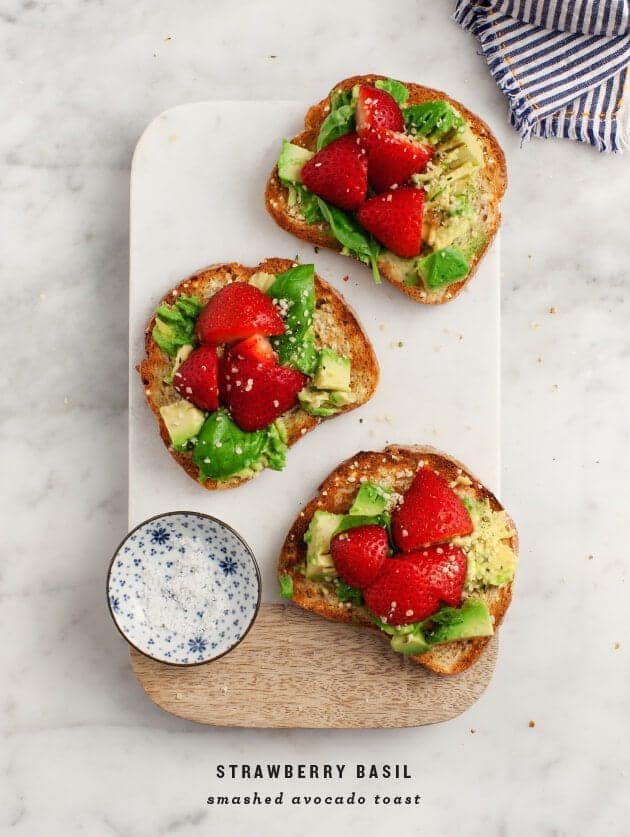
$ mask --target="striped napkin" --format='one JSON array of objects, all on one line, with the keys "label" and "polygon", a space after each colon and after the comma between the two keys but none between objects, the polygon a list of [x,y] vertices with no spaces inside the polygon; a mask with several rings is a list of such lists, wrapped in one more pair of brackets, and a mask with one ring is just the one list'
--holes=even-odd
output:
[{"label": "striped napkin", "polygon": [[511,122],[525,140],[531,137],[563,137],[590,143],[601,151],[620,151],[628,140],[626,119],[622,116],[622,98],[630,56],[630,0],[456,0],[455,20],[478,38],[492,75],[509,100]]}]

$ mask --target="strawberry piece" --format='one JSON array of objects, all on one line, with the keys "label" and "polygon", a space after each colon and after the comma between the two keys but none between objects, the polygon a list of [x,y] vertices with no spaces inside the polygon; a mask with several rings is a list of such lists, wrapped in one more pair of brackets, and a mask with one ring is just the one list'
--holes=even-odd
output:
[{"label": "strawberry piece", "polygon": [[410,187],[405,187],[377,195],[367,200],[359,210],[357,216],[362,227],[371,233],[382,244],[397,255],[406,258],[414,258],[420,253],[424,204],[424,191]]},{"label": "strawberry piece", "polygon": [[363,136],[368,130],[374,127],[384,128],[399,132],[404,130],[404,119],[401,111],[395,99],[386,91],[367,85],[361,85],[358,94],[356,110],[356,123],[359,136]]},{"label": "strawberry piece", "polygon": [[248,431],[260,430],[272,423],[277,417],[291,408],[297,403],[297,395],[307,382],[307,376],[293,369],[283,366],[258,363],[251,360],[230,357],[229,352],[220,365],[220,385],[221,395],[237,425],[243,430]]},{"label": "strawberry piece", "polygon": [[388,547],[388,537],[387,532],[383,527],[373,524],[353,528],[338,534],[332,539],[330,547],[336,570],[342,581],[351,586],[360,589],[367,587],[376,577],[387,557]]},{"label": "strawberry piece", "polygon": [[218,380],[218,356],[215,348],[210,346],[201,346],[193,351],[173,375],[173,387],[183,398],[191,402],[200,409],[210,411],[216,410],[219,405]]},{"label": "strawberry piece", "polygon": [[374,581],[364,591],[364,598],[366,606],[371,612],[389,625],[401,625],[419,621],[435,613],[439,607],[439,597],[423,573],[420,566],[416,560],[406,556],[399,559],[389,559],[385,561],[381,570]]},{"label": "strawberry piece", "polygon": [[375,190],[379,192],[395,187],[403,186],[413,174],[422,172],[433,154],[431,147],[412,140],[404,134],[384,128],[372,128],[363,133],[361,140],[367,150],[368,160],[368,177]]},{"label": "strawberry piece", "polygon": [[221,288],[209,301],[200,313],[196,323],[196,333],[200,342],[213,345],[238,341],[258,333],[264,336],[279,335],[284,333],[285,327],[283,321],[271,300],[264,293],[254,286],[242,281],[235,281]]},{"label": "strawberry piece", "polygon": [[400,506],[396,509],[392,517],[392,531],[395,543],[404,552],[444,541],[456,536],[463,536],[473,533],[473,522],[464,504],[443,478],[427,467],[418,471]]},{"label": "strawberry piece", "polygon": [[467,559],[465,553],[460,549],[452,544],[446,544],[442,546],[436,545],[408,553],[406,557],[415,560],[420,568],[422,575],[430,585],[435,593],[446,604],[456,608],[460,605],[463,587],[467,572]]},{"label": "strawberry piece", "polygon": [[261,364],[273,365],[277,363],[277,356],[268,340],[260,334],[256,334],[230,347],[229,354],[232,358],[247,359]]},{"label": "strawberry piece", "polygon": [[304,186],[323,199],[344,210],[355,210],[363,203],[367,193],[367,159],[365,149],[360,145],[357,133],[350,133],[335,140],[323,148],[302,167],[301,176]]}]

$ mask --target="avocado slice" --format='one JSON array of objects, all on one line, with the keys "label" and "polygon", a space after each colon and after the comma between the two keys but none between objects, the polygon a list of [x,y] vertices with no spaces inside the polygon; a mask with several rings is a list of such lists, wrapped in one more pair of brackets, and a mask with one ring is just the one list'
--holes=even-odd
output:
[{"label": "avocado slice", "polygon": [[278,160],[278,173],[281,181],[289,183],[301,183],[301,171],[304,164],[310,160],[314,155],[314,153],[302,147],[283,140],[280,154]]},{"label": "avocado slice", "polygon": [[323,348],[320,353],[317,367],[313,377],[312,384],[316,389],[325,390],[348,391],[350,386],[350,379],[351,363],[349,359],[339,355],[327,348]]},{"label": "avocado slice", "polygon": [[185,450],[190,439],[198,434],[205,421],[205,414],[188,401],[183,399],[160,408],[160,414],[165,424],[174,447],[178,450]]},{"label": "avocado slice", "polygon": [[379,515],[385,511],[390,501],[394,490],[369,481],[362,484],[349,511],[349,515],[361,515],[368,516]]},{"label": "avocado slice", "polygon": [[314,580],[328,580],[336,576],[336,572],[330,551],[330,542],[334,533],[342,519],[342,515],[336,514],[322,510],[316,510],[311,520],[308,528],[304,536],[304,540],[307,545],[306,565],[305,574],[307,579]]},{"label": "avocado slice", "polygon": [[433,629],[427,632],[426,637],[431,644],[443,643],[452,641],[479,637],[492,636],[494,632],[491,616],[487,606],[483,599],[470,599],[465,601],[460,609],[453,609],[453,620],[447,623],[439,624]]},{"label": "avocado slice", "polygon": [[387,528],[390,523],[390,515],[385,512],[378,515],[364,515],[350,514],[341,516],[339,524],[334,533],[335,535],[353,528],[370,525],[376,525]]},{"label": "avocado slice", "polygon": [[406,655],[415,655],[425,653],[431,650],[431,646],[426,640],[420,629],[410,633],[397,633],[393,635],[390,643],[393,650]]},{"label": "avocado slice", "polygon": [[432,291],[439,290],[445,286],[461,280],[467,276],[469,271],[469,265],[462,251],[457,248],[449,246],[434,252],[424,258],[419,259],[416,264],[418,272],[423,280],[428,290]]}]

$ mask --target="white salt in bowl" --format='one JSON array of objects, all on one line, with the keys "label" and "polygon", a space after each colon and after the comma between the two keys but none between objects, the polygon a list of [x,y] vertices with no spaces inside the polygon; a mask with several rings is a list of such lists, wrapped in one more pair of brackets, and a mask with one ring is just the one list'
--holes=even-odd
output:
[{"label": "white salt in bowl", "polygon": [[124,638],[141,653],[158,661],[175,665],[197,665],[219,658],[239,644],[248,632],[258,612],[261,593],[260,573],[251,549],[233,529],[218,519],[200,513],[183,511],[166,513],[146,520],[128,534],[116,551],[110,565],[107,582],[108,603],[113,620]]}]

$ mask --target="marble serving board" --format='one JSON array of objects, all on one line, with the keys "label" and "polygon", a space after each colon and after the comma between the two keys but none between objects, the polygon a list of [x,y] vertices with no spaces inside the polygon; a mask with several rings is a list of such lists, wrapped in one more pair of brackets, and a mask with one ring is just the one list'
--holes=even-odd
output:
[{"label": "marble serving board", "polygon": [[[131,177],[130,260],[129,527],[166,510],[196,510],[216,516],[235,528],[251,546],[261,569],[263,610],[248,638],[247,655],[229,654],[221,664],[221,684],[227,688],[231,679],[253,683],[252,711],[227,712],[216,689],[218,662],[195,668],[194,673],[170,669],[134,654],[134,671],[153,700],[167,710],[205,723],[272,726],[380,726],[383,714],[367,703],[340,713],[338,688],[332,688],[331,650],[323,632],[336,635],[341,627],[306,614],[281,618],[275,571],[278,551],[295,515],[339,461],[359,450],[380,449],[389,443],[428,443],[460,459],[496,492],[499,487],[499,248],[496,240],[468,288],[452,303],[437,307],[417,305],[387,283],[376,287],[367,268],[326,249],[318,251],[278,228],[265,211],[263,195],[266,180],[277,156],[281,139],[299,132],[307,104],[299,102],[229,102],[184,104],[160,115],[149,125],[136,146]],[[381,367],[381,381],[375,397],[365,407],[324,423],[290,450],[284,472],[264,471],[257,479],[233,491],[207,492],[187,476],[165,450],[145,401],[136,367],[143,355],[144,327],[161,297],[182,279],[207,265],[234,260],[250,266],[271,255],[315,263],[317,272],[339,290],[356,311],[375,348]],[[418,725],[454,717],[472,703],[490,681],[498,643],[493,641],[484,661],[453,680],[452,700],[445,701],[443,681],[416,666],[405,665],[392,653],[378,654],[385,684],[395,677],[403,703],[399,725]],[[323,709],[306,715],[297,710],[306,697],[282,686],[282,699],[263,697],[273,689],[273,666],[255,662],[279,646],[296,685],[302,672],[320,671],[309,700]],[[366,643],[373,648],[375,638],[345,643],[346,669],[364,672]],[[316,661],[304,655],[305,646],[320,656]]]}]

